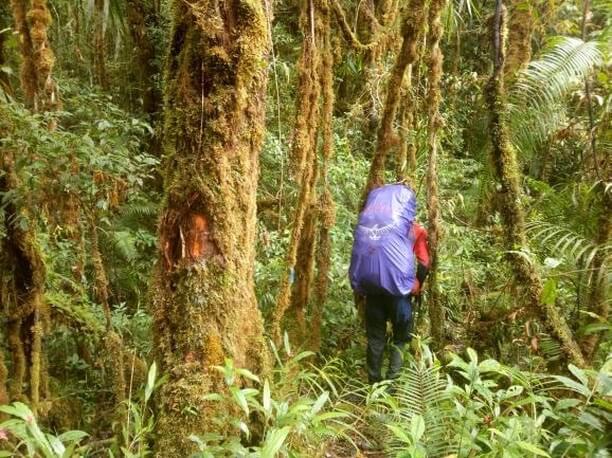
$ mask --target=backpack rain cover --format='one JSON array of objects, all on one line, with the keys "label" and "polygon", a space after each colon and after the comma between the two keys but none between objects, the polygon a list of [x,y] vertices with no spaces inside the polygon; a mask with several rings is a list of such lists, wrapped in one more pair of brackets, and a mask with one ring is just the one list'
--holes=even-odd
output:
[{"label": "backpack rain cover", "polygon": [[361,295],[372,294],[382,294],[404,296],[409,294],[415,282],[415,264],[413,250],[413,242],[410,232],[416,213],[416,197],[414,191],[404,184],[390,184],[372,190],[369,194],[364,207],[360,214],[354,234],[354,238],[349,275],[352,288]]}]

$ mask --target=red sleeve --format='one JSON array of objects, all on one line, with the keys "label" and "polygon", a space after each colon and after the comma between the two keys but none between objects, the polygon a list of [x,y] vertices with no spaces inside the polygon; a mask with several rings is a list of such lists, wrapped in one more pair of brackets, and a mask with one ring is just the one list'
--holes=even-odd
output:
[{"label": "red sleeve", "polygon": [[428,236],[426,231],[423,227],[416,223],[413,223],[412,229],[414,238],[413,251],[418,261],[419,262],[429,268],[429,261],[428,241],[427,243]]}]

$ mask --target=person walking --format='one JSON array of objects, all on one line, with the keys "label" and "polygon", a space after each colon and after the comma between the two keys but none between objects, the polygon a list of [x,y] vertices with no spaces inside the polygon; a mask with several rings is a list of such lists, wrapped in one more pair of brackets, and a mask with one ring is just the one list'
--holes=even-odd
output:
[{"label": "person walking", "polygon": [[384,378],[391,379],[398,377],[403,364],[403,351],[406,344],[410,341],[413,323],[413,307],[415,298],[420,294],[429,269],[429,256],[426,230],[414,221],[416,213],[416,198],[414,190],[402,183],[382,186],[371,191],[361,212],[355,232],[349,275],[352,286],[356,293],[365,297],[365,319],[367,342],[367,369],[369,383],[375,383],[384,379],[382,373],[387,336],[387,322],[391,323],[392,331],[388,369]]}]

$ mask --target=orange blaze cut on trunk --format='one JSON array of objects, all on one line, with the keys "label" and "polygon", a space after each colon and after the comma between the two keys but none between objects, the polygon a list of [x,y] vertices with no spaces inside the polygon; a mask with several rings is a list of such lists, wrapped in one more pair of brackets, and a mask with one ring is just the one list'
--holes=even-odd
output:
[{"label": "orange blaze cut on trunk", "polygon": [[189,263],[193,263],[203,259],[207,259],[220,253],[212,236],[213,231],[208,219],[204,214],[196,211],[191,211],[181,218],[176,218],[173,233],[167,233],[163,240],[163,253],[167,270],[173,270],[178,263],[184,260]]}]

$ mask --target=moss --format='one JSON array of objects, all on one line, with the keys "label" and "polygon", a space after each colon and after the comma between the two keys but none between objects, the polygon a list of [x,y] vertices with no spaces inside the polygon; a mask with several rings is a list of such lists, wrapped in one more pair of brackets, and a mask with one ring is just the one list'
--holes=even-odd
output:
[{"label": "moss", "polygon": [[430,273],[428,281],[429,295],[429,308],[432,336],[437,346],[442,349],[444,345],[444,315],[439,293],[439,287],[437,282],[438,252],[441,228],[439,211],[438,192],[437,160],[438,144],[437,135],[442,123],[439,109],[441,97],[440,90],[440,84],[442,73],[443,56],[440,47],[443,30],[441,20],[441,15],[447,0],[432,0],[429,9],[429,35],[428,40],[430,51],[428,62],[429,71],[428,76],[428,147],[427,192],[428,227],[430,261]]},{"label": "moss", "polygon": [[508,46],[506,62],[504,68],[506,79],[510,79],[518,71],[526,67],[531,59],[531,44],[534,27],[533,7],[530,3],[523,0],[510,0],[510,17],[508,31]]},{"label": "moss", "polygon": [[372,189],[383,184],[386,159],[388,153],[391,149],[399,144],[399,139],[393,128],[400,101],[401,90],[407,68],[417,60],[417,42],[418,32],[425,17],[425,2],[420,0],[413,0],[407,8],[402,27],[402,44],[391,73],[387,86],[387,91],[383,113],[377,136],[377,145],[370,169],[363,200]]},{"label": "moss", "polygon": [[[20,223],[21,218],[29,219],[25,209],[17,207],[13,200],[4,205],[4,221],[6,228],[0,267],[1,271],[0,297],[4,305],[4,310],[6,314],[8,343],[12,358],[13,374],[9,389],[12,400],[26,400],[23,390],[24,385],[28,387],[33,411],[36,411],[40,398],[40,376],[42,344],[42,338],[48,319],[48,310],[44,302],[43,295],[45,268],[35,235],[30,227],[24,228]],[[19,187],[14,165],[13,151],[1,150],[0,165],[3,173],[0,179],[0,192],[7,193]]]},{"label": "moss", "polygon": [[221,11],[212,0],[202,0],[188,3],[176,0],[173,4],[173,24],[167,61],[165,95],[166,110],[164,119],[165,193],[160,228],[160,256],[151,292],[153,306],[156,353],[161,369],[170,377],[159,393],[156,456],[188,456],[195,449],[188,437],[191,433],[201,435],[212,430],[214,416],[226,407],[204,399],[210,391],[223,391],[225,386],[221,375],[210,367],[232,357],[235,365],[259,373],[269,370],[269,358],[264,342],[262,321],[255,298],[253,277],[256,227],[255,213],[259,150],[263,139],[266,78],[265,58],[269,48],[267,24],[262,1],[242,0],[226,4]]},{"label": "moss", "polygon": [[519,183],[519,175],[515,152],[511,145],[504,120],[505,116],[504,87],[503,73],[506,54],[506,12],[500,0],[497,0],[495,16],[491,22],[492,30],[494,71],[485,89],[485,93],[490,113],[490,129],[492,142],[491,157],[500,189],[500,206],[506,241],[510,251],[508,255],[518,283],[524,285],[528,303],[533,313],[537,314],[542,322],[559,338],[567,355],[579,366],[585,366],[584,357],[572,334],[571,330],[555,304],[541,303],[542,284],[540,276],[531,263],[516,252],[527,247],[523,209],[521,205],[521,191]]},{"label": "moss", "polygon": [[[316,215],[312,209],[316,201],[316,184],[318,177],[318,162],[317,145],[318,133],[321,126],[321,93],[325,66],[330,61],[322,53],[325,30],[329,23],[329,9],[325,1],[318,1],[311,3],[303,2],[301,7],[300,24],[304,37],[302,52],[298,66],[300,81],[298,88],[297,111],[294,133],[293,161],[296,165],[296,179],[302,182],[296,204],[290,241],[286,255],[287,274],[282,278],[271,321],[270,328],[273,339],[278,343],[282,339],[283,322],[298,321],[290,326],[292,337],[302,344],[301,328],[300,323],[305,323],[305,311],[308,301],[312,276],[316,220]],[[294,288],[291,283],[289,272],[295,272],[298,278]],[[291,307],[291,312],[285,321],[285,315]]]},{"label": "moss", "polygon": [[335,222],[336,212],[328,176],[328,167],[334,152],[334,142],[332,129],[334,104],[333,75],[334,54],[332,46],[330,18],[328,14],[324,27],[323,62],[322,77],[323,97],[322,122],[323,135],[321,177],[323,188],[323,193],[318,205],[319,212],[317,216],[319,223],[316,257],[317,274],[315,284],[315,299],[313,304],[310,325],[311,335],[310,344],[311,350],[318,351],[321,343],[321,329],[323,309],[327,296],[329,285],[329,275],[331,264],[331,230]]},{"label": "moss", "polygon": [[21,72],[21,82],[27,104],[36,111],[45,111],[58,109],[61,105],[56,85],[52,77],[52,72],[55,60],[54,54],[48,40],[48,29],[51,23],[51,15],[47,6],[47,0],[33,0],[29,2],[22,0],[11,0],[14,20],[20,36],[22,61]]}]

